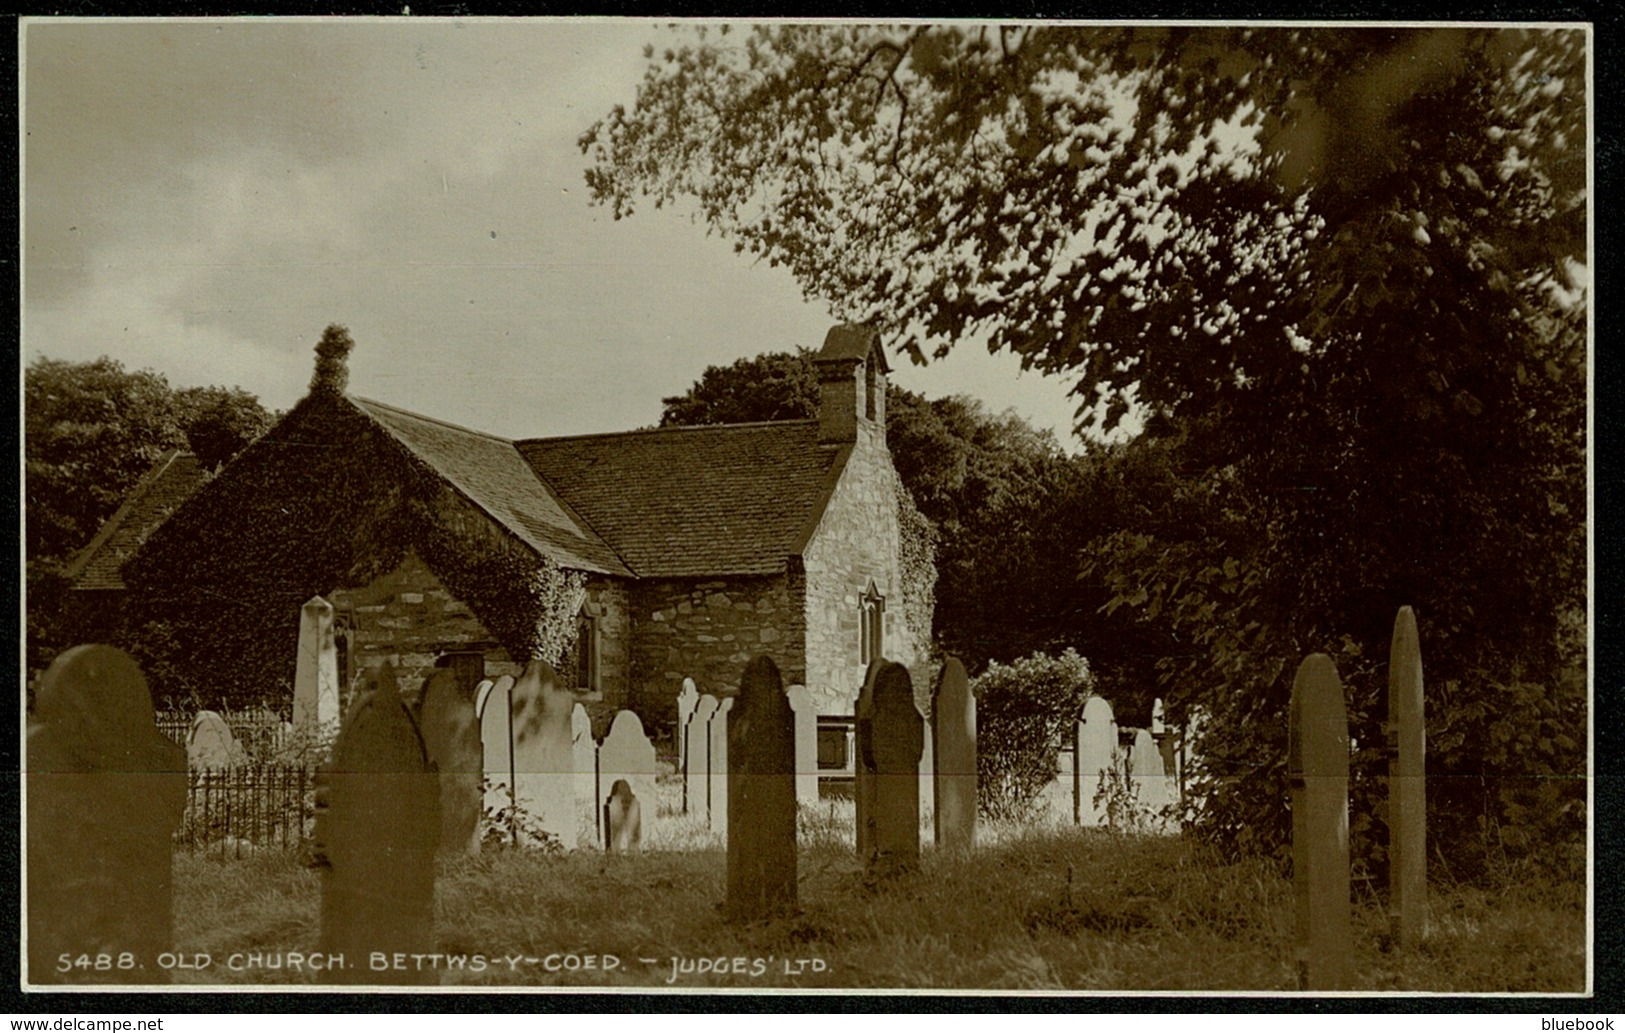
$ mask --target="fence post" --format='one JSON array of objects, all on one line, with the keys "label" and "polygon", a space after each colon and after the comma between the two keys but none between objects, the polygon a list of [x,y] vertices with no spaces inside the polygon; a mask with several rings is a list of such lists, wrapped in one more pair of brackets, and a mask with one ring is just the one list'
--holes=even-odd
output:
[{"label": "fence post", "polygon": [[434,945],[435,856],[440,834],[440,788],[418,729],[401,700],[391,666],[368,670],[362,689],[345,720],[318,789],[316,854],[322,871],[321,948],[328,953],[344,953],[349,964],[343,969],[324,970],[324,979],[340,983],[433,983],[438,981],[435,969],[374,972],[363,962],[374,952],[413,954],[430,952]]},{"label": "fence post", "polygon": [[742,675],[740,695],[729,721],[728,734],[727,913],[736,920],[757,919],[795,908],[797,888],[797,819],[795,718],[776,665],[767,657],[757,656],[748,663]]},{"label": "fence post", "polygon": [[1394,938],[1402,946],[1413,946],[1426,936],[1427,908],[1424,683],[1416,620],[1411,606],[1403,606],[1397,614],[1391,646],[1388,701],[1389,735],[1390,904]]},{"label": "fence post", "polygon": [[[184,750],[157,730],[149,690],[139,666],[123,652],[108,646],[80,646],[62,653],[39,679],[34,722],[27,730],[25,761],[27,822],[28,983],[146,983],[167,981],[155,958],[172,948],[172,844],[185,802],[187,778]],[[77,968],[57,972],[60,954],[78,955],[107,949],[114,967],[101,972]],[[121,967],[126,953],[143,968]]]},{"label": "fence post", "polygon": [[1300,990],[1337,990],[1349,988],[1353,980],[1348,843],[1349,742],[1343,689],[1332,659],[1317,652],[1300,663],[1293,685],[1289,716],[1289,774],[1292,810],[1292,850],[1296,905],[1296,965]]}]

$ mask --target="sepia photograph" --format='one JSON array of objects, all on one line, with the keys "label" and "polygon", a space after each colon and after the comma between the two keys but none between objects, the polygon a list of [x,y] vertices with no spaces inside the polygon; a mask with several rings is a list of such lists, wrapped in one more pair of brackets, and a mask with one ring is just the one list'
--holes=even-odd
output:
[{"label": "sepia photograph", "polygon": [[427,17],[23,18],[20,24],[22,613],[21,990],[766,994],[1184,995],[1586,997],[1594,993],[1591,516],[1592,30],[1590,24],[762,20]]}]

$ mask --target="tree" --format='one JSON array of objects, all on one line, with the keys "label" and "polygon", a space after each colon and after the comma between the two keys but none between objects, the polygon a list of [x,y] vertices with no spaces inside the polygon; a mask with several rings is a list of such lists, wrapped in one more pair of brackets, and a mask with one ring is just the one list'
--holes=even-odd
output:
[{"label": "tree", "polygon": [[268,427],[272,418],[255,397],[239,388],[202,387],[172,390],[164,377],[150,370],[126,371],[120,362],[107,357],[80,364],[40,357],[26,367],[24,388],[26,535],[30,667],[42,665],[64,642],[57,618],[66,584],[61,573],[71,556],[85,546],[162,454],[171,449],[191,449],[211,469],[233,456]]},{"label": "tree", "polygon": [[[1432,769],[1446,775],[1430,802],[1457,858],[1483,865],[1545,813],[1571,834],[1583,805],[1584,711],[1564,673],[1585,659],[1571,632],[1584,608],[1584,295],[1574,274],[1585,258],[1585,34],[1566,30],[920,25],[902,28],[777,26],[677,45],[649,68],[632,109],[617,109],[582,136],[592,196],[624,217],[645,197],[660,205],[691,197],[709,225],[790,272],[849,320],[877,320],[917,361],[978,336],[1042,371],[1071,378],[1096,427],[1111,428],[1135,405],[1165,434],[1132,447],[1144,471],[1179,471],[1166,503],[1187,518],[1176,524],[1158,513],[1097,540],[1083,574],[1168,648],[1157,669],[1171,711],[1207,714],[1204,828],[1226,843],[1280,850],[1286,694],[1295,662],[1316,649],[1337,654],[1349,687],[1359,786],[1380,772],[1380,711],[1386,631],[1399,604],[1417,606],[1428,656]],[[1367,860],[1381,865],[1381,828],[1354,830]]]}]

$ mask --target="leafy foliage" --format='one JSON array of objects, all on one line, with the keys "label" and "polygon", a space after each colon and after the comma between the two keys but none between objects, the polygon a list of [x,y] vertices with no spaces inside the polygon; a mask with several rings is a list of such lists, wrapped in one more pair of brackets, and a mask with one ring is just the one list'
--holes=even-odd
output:
[{"label": "leafy foliage", "polygon": [[64,626],[65,568],[73,554],[86,546],[131,490],[167,450],[188,448],[197,454],[207,470],[219,467],[270,427],[271,417],[254,396],[238,388],[205,387],[173,390],[162,376],[149,370],[129,372],[118,361],[105,357],[82,364],[40,357],[29,364],[24,375],[25,471],[29,667],[43,667],[73,636],[73,628]]},{"label": "leafy foliage", "polygon": [[[647,197],[659,205],[693,197],[700,217],[750,251],[785,267],[847,320],[876,321],[918,361],[976,337],[1074,383],[1084,421],[1108,429],[1138,406],[1150,433],[1084,465],[1088,483],[1149,491],[1144,507],[1116,494],[1118,521],[1084,519],[1082,594],[1155,654],[1153,674],[1174,718],[1202,714],[1199,829],[1231,849],[1283,850],[1285,710],[1292,669],[1310,651],[1333,653],[1348,688],[1356,755],[1353,841],[1363,861],[1381,868],[1381,713],[1389,626],[1400,604],[1416,607],[1428,674],[1433,837],[1463,874],[1482,870],[1520,843],[1573,836],[1584,804],[1584,738],[1585,316],[1585,34],[1574,29],[916,26],[765,26],[744,38],[702,35],[652,61],[632,109],[617,109],[582,137],[592,195],[623,217]],[[940,585],[947,618],[957,591],[948,566]]]},{"label": "leafy foliage", "polygon": [[1022,819],[1029,816],[1039,793],[1058,774],[1057,755],[1074,730],[1095,684],[1087,662],[1070,648],[1056,657],[1038,653],[1006,665],[995,662],[971,681],[971,688],[977,702],[977,756],[980,811],[993,819]]}]

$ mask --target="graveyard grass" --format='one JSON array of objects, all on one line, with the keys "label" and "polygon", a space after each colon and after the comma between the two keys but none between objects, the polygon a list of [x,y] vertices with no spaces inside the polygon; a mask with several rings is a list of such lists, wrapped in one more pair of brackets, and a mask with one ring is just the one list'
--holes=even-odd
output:
[{"label": "graveyard grass", "polygon": [[[441,862],[436,923],[439,952],[487,955],[616,954],[623,966],[613,973],[549,972],[527,964],[442,973],[441,985],[480,985],[675,988],[876,988],[1127,991],[1292,991],[1292,884],[1269,862],[1223,863],[1176,837],[1134,836],[1099,828],[982,828],[977,851],[968,856],[925,850],[919,873],[869,887],[853,850],[851,804],[826,802],[800,816],[799,914],[756,924],[728,925],[721,914],[726,866],[723,840],[685,819],[666,815],[642,853],[613,856],[585,849],[565,854],[508,848]],[[1510,877],[1501,889],[1449,885],[1432,872],[1430,937],[1414,949],[1390,948],[1382,905],[1356,881],[1354,917],[1356,990],[1448,992],[1579,992],[1586,973],[1585,885]],[[176,972],[177,983],[314,983],[312,972],[226,970],[231,953],[314,952],[318,936],[319,876],[293,854],[266,854],[240,859],[176,855],[176,951],[211,955],[210,970]],[[763,975],[685,973],[670,983],[673,959],[765,959]],[[801,974],[785,975],[785,960],[810,959]]]}]

